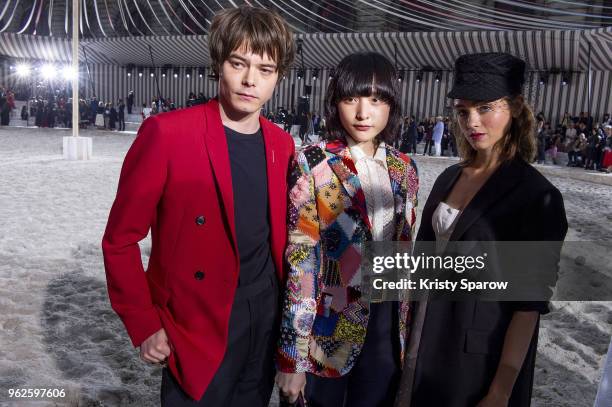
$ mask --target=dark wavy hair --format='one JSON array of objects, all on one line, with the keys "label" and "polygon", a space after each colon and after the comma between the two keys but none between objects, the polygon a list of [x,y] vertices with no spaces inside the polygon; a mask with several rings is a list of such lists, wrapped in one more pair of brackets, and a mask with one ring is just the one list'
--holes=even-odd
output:
[{"label": "dark wavy hair", "polygon": [[375,52],[357,52],[344,57],[334,71],[332,78],[329,82],[325,99],[326,132],[322,138],[326,140],[346,140],[348,134],[341,124],[337,104],[345,98],[358,96],[365,97],[375,95],[385,102],[390,106],[389,118],[386,126],[376,138],[380,142],[392,143],[396,137],[401,118],[401,107],[399,101],[397,85],[397,72],[393,64],[384,56]]}]

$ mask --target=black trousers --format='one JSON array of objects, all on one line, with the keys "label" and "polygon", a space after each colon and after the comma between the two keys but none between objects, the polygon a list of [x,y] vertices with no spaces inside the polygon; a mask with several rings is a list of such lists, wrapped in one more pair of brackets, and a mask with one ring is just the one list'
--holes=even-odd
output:
[{"label": "black trousers", "polygon": [[395,301],[371,304],[369,321],[365,339],[362,349],[355,364],[349,373],[339,378],[326,378],[307,373],[306,396],[309,407],[392,407],[394,402],[401,374],[400,365],[400,354],[398,332],[398,305]]},{"label": "black trousers", "polygon": [[237,289],[230,317],[227,349],[221,364],[201,400],[197,401],[190,398],[180,387],[168,369],[164,368],[162,373],[161,400],[161,407],[267,407],[273,390],[275,371],[273,356],[276,348],[279,329],[279,290],[276,275],[265,277],[251,284]]},{"label": "black trousers", "polygon": [[408,153],[416,154],[417,152],[417,143],[416,136],[415,138],[409,139],[408,142]]},{"label": "black trousers", "polygon": [[434,144],[433,140],[427,140],[423,151],[423,155],[427,155],[425,154],[431,155],[431,150]]},{"label": "black trousers", "polygon": [[119,124],[118,130],[121,131],[125,131],[125,120],[124,116],[120,115],[119,116],[118,122]]}]

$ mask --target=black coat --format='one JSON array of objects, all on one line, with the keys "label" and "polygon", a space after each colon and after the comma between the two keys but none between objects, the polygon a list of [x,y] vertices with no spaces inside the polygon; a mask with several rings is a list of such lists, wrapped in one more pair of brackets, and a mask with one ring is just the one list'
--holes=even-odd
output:
[{"label": "black coat", "polygon": [[109,127],[113,129],[115,128],[115,124],[118,118],[118,114],[116,109],[113,107],[111,107],[109,117]]},{"label": "black coat", "polygon": [[[421,331],[411,333],[411,341],[418,341],[418,351],[412,377],[412,394],[410,407],[440,406],[451,407],[463,407],[474,406],[486,395],[499,363],[505,335],[514,311],[538,311],[543,314],[548,311],[547,302],[488,302],[471,300],[458,302],[433,301],[416,305],[427,306]],[[482,187],[460,215],[450,239],[456,241],[563,241],[567,231],[567,223],[562,196],[558,190],[531,165],[518,158],[501,165]],[[432,216],[439,203],[447,198],[462,170],[458,164],[447,168],[437,179],[424,208],[417,241],[435,241],[436,237],[432,226]],[[530,406],[538,332],[537,326],[528,353],[514,387],[509,406]]]}]

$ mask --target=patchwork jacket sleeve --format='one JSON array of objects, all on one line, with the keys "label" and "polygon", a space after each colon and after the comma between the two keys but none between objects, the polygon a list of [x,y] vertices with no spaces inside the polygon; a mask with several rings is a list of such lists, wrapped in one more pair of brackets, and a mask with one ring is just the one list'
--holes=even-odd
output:
[{"label": "patchwork jacket sleeve", "polygon": [[287,224],[288,240],[285,256],[288,263],[288,273],[277,358],[278,368],[282,372],[293,373],[313,371],[309,360],[309,341],[316,312],[316,304],[319,292],[318,287],[318,277],[320,266],[320,244],[319,221],[317,210],[314,178],[304,153],[300,152],[296,156],[289,179],[288,220]]}]

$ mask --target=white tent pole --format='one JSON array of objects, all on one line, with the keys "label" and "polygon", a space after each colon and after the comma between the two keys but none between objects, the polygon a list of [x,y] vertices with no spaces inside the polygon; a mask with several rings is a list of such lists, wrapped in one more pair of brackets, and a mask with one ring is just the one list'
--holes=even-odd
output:
[{"label": "white tent pole", "polygon": [[72,136],[79,137],[79,60],[78,56],[79,48],[79,33],[78,29],[79,25],[79,0],[73,0],[72,3]]}]

